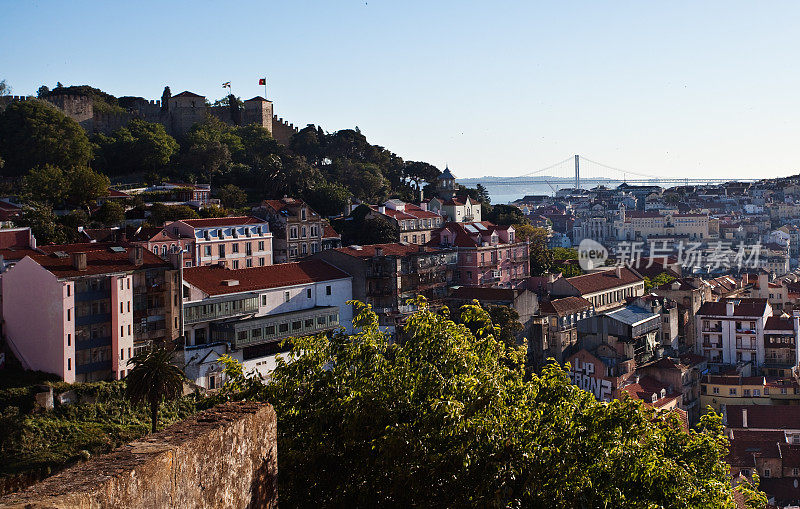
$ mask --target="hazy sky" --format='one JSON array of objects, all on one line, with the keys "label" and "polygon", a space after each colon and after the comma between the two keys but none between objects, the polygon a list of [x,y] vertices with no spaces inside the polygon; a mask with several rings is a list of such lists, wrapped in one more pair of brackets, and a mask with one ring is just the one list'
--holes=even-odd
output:
[{"label": "hazy sky", "polygon": [[329,131],[358,126],[371,142],[384,145],[405,159],[427,161],[443,168],[446,162],[457,176],[518,175],[542,168],[576,153],[616,167],[657,175],[735,177],[785,176],[800,168],[800,155],[795,148],[800,137],[800,68],[798,64],[800,2],[678,1],[580,1],[536,2],[399,1],[167,2],[4,1],[0,1],[0,74],[18,95],[33,94],[41,84],[90,84],[113,94],[159,99],[166,84],[174,94],[188,89],[214,100],[225,95],[220,83],[231,80],[234,93],[246,99],[264,93],[257,80],[266,75],[276,114],[300,126],[315,122]]}]

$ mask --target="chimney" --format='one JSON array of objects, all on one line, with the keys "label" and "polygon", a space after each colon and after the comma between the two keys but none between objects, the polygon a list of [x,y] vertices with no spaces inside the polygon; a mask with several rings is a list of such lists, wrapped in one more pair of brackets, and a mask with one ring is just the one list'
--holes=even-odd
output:
[{"label": "chimney", "polygon": [[742,408],[742,426],[743,428],[747,428],[748,427],[747,414],[747,408]]},{"label": "chimney", "polygon": [[77,270],[82,271],[86,270],[87,266],[87,253],[83,252],[74,252],[71,256],[72,262],[72,266]]},{"label": "chimney", "polygon": [[428,209],[428,203],[421,201],[420,205],[419,206],[423,211],[427,211]]},{"label": "chimney", "polygon": [[375,254],[378,258],[379,257],[383,256],[383,248],[379,247],[376,247],[375,250]]},{"label": "chimney", "polygon": [[616,277],[619,279],[621,279],[621,271],[623,269],[619,266],[618,265],[615,269]]},{"label": "chimney", "polygon": [[128,254],[129,260],[133,265],[137,266],[141,266],[143,263],[143,255],[144,247],[137,245],[128,248]]},{"label": "chimney", "polygon": [[727,300],[726,303],[726,316],[733,316],[734,312],[735,306],[733,301]]}]

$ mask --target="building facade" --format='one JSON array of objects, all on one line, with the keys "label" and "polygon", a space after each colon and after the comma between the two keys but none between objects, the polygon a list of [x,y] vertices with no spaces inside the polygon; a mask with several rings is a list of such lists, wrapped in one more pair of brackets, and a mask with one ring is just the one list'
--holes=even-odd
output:
[{"label": "building facade", "polygon": [[352,277],[340,270],[318,259],[277,265],[234,270],[215,266],[188,268],[184,274],[183,306],[186,342],[183,352],[187,375],[199,385],[209,389],[218,389],[223,381],[222,368],[218,360],[221,355],[228,354],[242,363],[246,371],[254,370],[265,376],[274,369],[277,356],[289,349],[292,345],[282,343],[283,339],[331,332],[341,327],[347,332],[351,331],[352,309],[346,302],[352,298]]},{"label": "building facade", "polygon": [[[183,253],[183,266],[188,267],[218,265],[233,269],[268,266],[273,264],[273,236],[266,221],[252,216],[178,220],[165,225],[163,229],[165,234],[179,238],[193,239],[186,242]],[[189,250],[184,250],[188,244]]]},{"label": "building facade", "polygon": [[3,274],[3,309],[6,337],[13,352],[26,368],[54,373],[67,382],[122,379],[130,368],[128,362],[132,356],[156,343],[167,343],[179,337],[182,326],[180,311],[180,270],[139,246],[126,247],[92,244],[75,244],[62,246],[46,246],[48,253],[27,256]]},{"label": "building facade", "polygon": [[325,239],[327,222],[315,211],[302,200],[291,198],[285,198],[278,200],[264,200],[260,206],[253,209],[253,214],[269,222],[273,238],[274,259],[276,263],[294,262],[323,250],[326,246]]}]

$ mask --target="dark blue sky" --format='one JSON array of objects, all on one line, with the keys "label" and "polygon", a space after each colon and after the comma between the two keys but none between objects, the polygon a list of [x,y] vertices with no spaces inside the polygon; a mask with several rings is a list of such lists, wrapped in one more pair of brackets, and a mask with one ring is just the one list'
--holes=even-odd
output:
[{"label": "dark blue sky", "polygon": [[516,175],[538,169],[577,153],[614,166],[645,173],[719,177],[785,175],[800,166],[797,153],[800,76],[797,65],[799,2],[678,1],[668,2],[506,2],[340,0],[324,2],[296,1],[272,2],[0,2],[0,79],[7,79],[15,94],[33,94],[41,84],[90,84],[116,95],[138,95],[157,100],[166,84],[176,93],[187,89],[216,100],[225,94],[220,84],[231,80],[234,93],[245,99],[264,92],[257,79],[266,75],[276,113],[299,126],[315,122],[330,131],[358,125],[372,142],[387,146],[404,158],[449,165],[457,176]]}]

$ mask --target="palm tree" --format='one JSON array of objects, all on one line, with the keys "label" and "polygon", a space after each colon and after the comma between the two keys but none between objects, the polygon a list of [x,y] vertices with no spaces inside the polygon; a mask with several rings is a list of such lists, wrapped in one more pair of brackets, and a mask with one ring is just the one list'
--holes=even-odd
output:
[{"label": "palm tree", "polygon": [[152,432],[156,432],[160,402],[164,400],[175,400],[181,393],[185,376],[179,368],[172,363],[172,351],[165,348],[154,348],[153,350],[147,351],[132,357],[130,361],[134,366],[126,378],[126,393],[129,399],[135,404],[146,402],[150,408],[152,428]]}]

